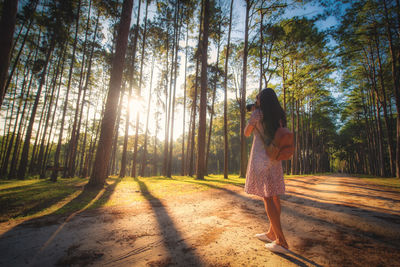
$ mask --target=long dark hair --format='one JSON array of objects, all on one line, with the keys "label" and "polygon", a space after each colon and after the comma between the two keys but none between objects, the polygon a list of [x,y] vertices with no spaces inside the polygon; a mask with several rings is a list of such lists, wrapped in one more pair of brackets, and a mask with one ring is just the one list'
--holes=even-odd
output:
[{"label": "long dark hair", "polygon": [[268,142],[271,142],[274,137],[276,131],[280,125],[280,121],[282,122],[282,126],[286,128],[286,115],[280,104],[276,94],[272,88],[266,88],[261,91],[259,95],[260,103],[260,108],[263,114],[263,123],[262,123],[264,131],[265,136]]}]

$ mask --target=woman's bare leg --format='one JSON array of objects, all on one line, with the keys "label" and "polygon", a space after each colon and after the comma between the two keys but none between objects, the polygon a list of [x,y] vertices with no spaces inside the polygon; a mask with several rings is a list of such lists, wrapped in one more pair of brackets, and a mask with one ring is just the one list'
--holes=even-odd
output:
[{"label": "woman's bare leg", "polygon": [[283,233],[280,220],[280,210],[279,197],[276,197],[276,199],[274,202],[274,197],[267,197],[269,198],[264,198],[264,201],[266,205],[267,214],[269,218],[271,226],[272,229],[276,237],[276,243],[288,249],[288,245]]},{"label": "woman's bare leg", "polygon": [[[269,228],[266,234],[268,238],[272,240],[272,241],[276,240],[277,237],[272,228],[272,224],[270,222]],[[278,212],[280,218],[281,211],[281,208],[279,196],[273,196],[273,200]],[[267,210],[267,206],[265,198],[263,198],[265,207],[266,212]],[[268,216],[268,211],[267,214]]]},{"label": "woman's bare leg", "polygon": [[267,205],[266,198],[263,198],[265,209],[270,222],[268,231],[266,232],[266,236],[271,240],[273,241],[276,240],[276,236],[272,227],[271,219],[270,219],[267,209]]},{"label": "woman's bare leg", "polygon": [[281,211],[281,207],[280,200],[279,196],[273,196],[273,200],[276,207],[278,211],[278,212],[280,218]]}]

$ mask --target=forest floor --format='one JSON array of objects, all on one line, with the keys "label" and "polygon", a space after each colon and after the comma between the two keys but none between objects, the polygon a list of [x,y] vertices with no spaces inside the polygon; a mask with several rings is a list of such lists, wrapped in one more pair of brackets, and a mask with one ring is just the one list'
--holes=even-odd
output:
[{"label": "forest floor", "polygon": [[[244,180],[236,177],[226,180],[216,176],[208,176],[205,181],[198,181],[191,178],[127,178],[110,180],[107,188],[96,192],[77,191],[59,201],[63,203],[44,215],[9,219],[0,223],[0,266],[170,266],[400,266],[400,189],[398,185],[377,183],[374,179],[368,179],[336,175],[286,176],[286,195],[282,197],[282,224],[291,252],[285,255],[272,253],[264,247],[264,243],[254,238],[254,234],[266,231],[269,225],[261,198],[248,195],[243,191]],[[16,194],[18,187],[9,186],[7,190]],[[75,186],[82,189],[82,181]]]}]

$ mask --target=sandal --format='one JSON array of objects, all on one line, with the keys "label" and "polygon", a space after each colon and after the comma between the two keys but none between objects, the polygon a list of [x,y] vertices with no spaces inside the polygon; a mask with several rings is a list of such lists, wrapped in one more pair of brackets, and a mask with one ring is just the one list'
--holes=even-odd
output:
[{"label": "sandal", "polygon": [[256,234],[255,237],[262,241],[266,242],[270,242],[270,243],[274,241],[270,239],[269,239],[265,233],[260,233],[262,234]]},{"label": "sandal", "polygon": [[285,254],[289,253],[289,250],[279,245],[274,241],[274,242],[266,244],[265,245],[266,248],[272,252]]}]

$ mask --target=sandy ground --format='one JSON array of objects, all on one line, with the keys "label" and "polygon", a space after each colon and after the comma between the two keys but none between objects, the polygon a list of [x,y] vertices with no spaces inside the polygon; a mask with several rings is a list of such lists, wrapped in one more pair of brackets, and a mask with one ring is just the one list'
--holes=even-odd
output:
[{"label": "sandy ground", "polygon": [[0,266],[202,266],[400,266],[400,194],[385,187],[375,185],[356,178],[333,176],[314,176],[289,178],[286,183],[287,194],[282,199],[282,223],[292,253],[285,255],[271,253],[264,247],[264,243],[254,238],[254,234],[265,231],[269,226],[262,202],[259,198],[245,194],[242,187],[228,185],[223,188],[216,187],[195,194],[174,196],[161,199],[156,198],[147,189],[145,183],[140,183],[141,190],[132,194],[145,194],[147,202],[134,202],[130,205],[96,209],[73,214],[69,217],[49,216],[25,222],[12,228],[4,222],[0,227]]}]

